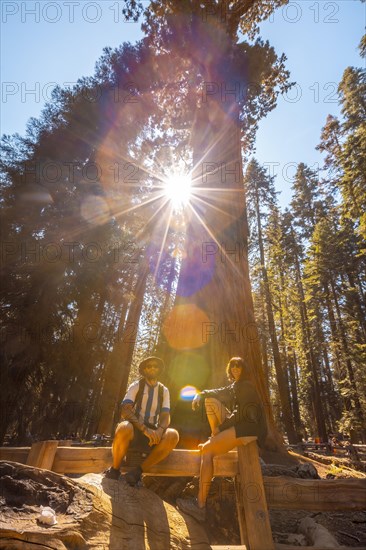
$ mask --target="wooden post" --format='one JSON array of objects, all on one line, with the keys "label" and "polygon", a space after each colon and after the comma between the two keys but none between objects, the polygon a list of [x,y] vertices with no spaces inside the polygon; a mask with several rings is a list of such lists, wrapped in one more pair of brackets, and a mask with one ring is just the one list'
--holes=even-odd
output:
[{"label": "wooden post", "polygon": [[245,547],[245,548],[249,550],[249,545],[246,525],[245,518],[245,514],[243,502],[243,495],[242,486],[240,482],[240,477],[238,474],[234,479],[236,499],[236,505],[238,521],[239,525],[240,537],[241,542]]},{"label": "wooden post", "polygon": [[58,441],[52,440],[42,441],[33,443],[27,458],[26,464],[30,466],[51,470],[53,465],[54,459],[57,449],[58,445]]},{"label": "wooden post", "polygon": [[[263,481],[256,440],[245,443],[238,447],[238,466],[239,464],[241,499],[245,517],[239,517],[240,531],[247,534],[247,543],[249,550],[274,550],[274,546],[268,512]],[[242,540],[244,545],[246,540]]]}]

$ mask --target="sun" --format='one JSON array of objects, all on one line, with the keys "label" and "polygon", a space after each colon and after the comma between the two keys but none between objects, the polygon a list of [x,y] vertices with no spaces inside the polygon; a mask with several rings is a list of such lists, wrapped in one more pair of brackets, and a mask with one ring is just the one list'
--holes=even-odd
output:
[{"label": "sun", "polygon": [[191,196],[191,175],[173,174],[166,179],[164,186],[164,192],[166,196],[170,201],[174,210],[180,210],[189,204]]}]

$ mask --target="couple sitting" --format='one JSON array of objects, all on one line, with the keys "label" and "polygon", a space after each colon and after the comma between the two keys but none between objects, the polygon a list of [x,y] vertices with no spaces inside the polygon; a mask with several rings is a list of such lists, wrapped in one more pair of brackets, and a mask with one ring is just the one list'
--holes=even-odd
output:
[{"label": "couple sitting", "polygon": [[[213,474],[213,456],[226,453],[241,444],[240,437],[257,435],[259,444],[263,444],[267,431],[264,411],[256,390],[249,380],[249,373],[242,358],[236,356],[229,361],[226,370],[230,385],[217,389],[205,390],[194,397],[192,404],[193,411],[199,407],[203,399],[206,413],[211,429],[211,437],[201,446],[201,463],[198,499],[177,499],[179,509],[201,521],[205,521],[205,506]],[[113,444],[113,466],[106,471],[106,477],[117,480],[120,475],[120,466],[129,446],[138,448],[149,453],[141,465],[128,472],[124,477],[128,484],[134,486],[140,481],[142,473],[165,458],[176,446],[179,440],[178,432],[170,427],[170,401],[168,389],[157,380],[164,367],[163,361],[157,357],[148,357],[138,366],[142,379],[131,384],[122,403],[122,416],[124,420],[117,427]]]}]

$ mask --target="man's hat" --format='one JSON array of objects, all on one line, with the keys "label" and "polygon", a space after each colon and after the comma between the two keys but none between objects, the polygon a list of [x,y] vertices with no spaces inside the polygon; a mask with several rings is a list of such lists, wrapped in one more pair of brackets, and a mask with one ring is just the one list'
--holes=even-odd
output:
[{"label": "man's hat", "polygon": [[154,361],[158,363],[160,372],[161,372],[164,370],[165,366],[164,361],[160,358],[156,356],[150,356],[146,358],[139,364],[139,368],[138,369],[140,374],[143,374],[143,371],[147,363],[151,361]]}]

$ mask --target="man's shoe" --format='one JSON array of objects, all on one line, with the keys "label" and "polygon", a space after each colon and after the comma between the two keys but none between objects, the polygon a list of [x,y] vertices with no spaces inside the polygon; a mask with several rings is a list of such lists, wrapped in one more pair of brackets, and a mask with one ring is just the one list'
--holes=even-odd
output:
[{"label": "man's shoe", "polygon": [[178,498],[176,502],[178,507],[180,511],[189,515],[196,519],[199,522],[204,522],[206,519],[206,507],[201,508],[198,506],[197,499],[193,498],[186,499]]},{"label": "man's shoe", "polygon": [[135,487],[141,480],[142,473],[142,469],[141,466],[138,466],[132,469],[124,475],[122,477],[130,486]]},{"label": "man's shoe", "polygon": [[119,468],[118,470],[112,467],[111,467],[107,469],[103,474],[105,478],[114,480],[118,480],[120,476],[120,472]]}]

